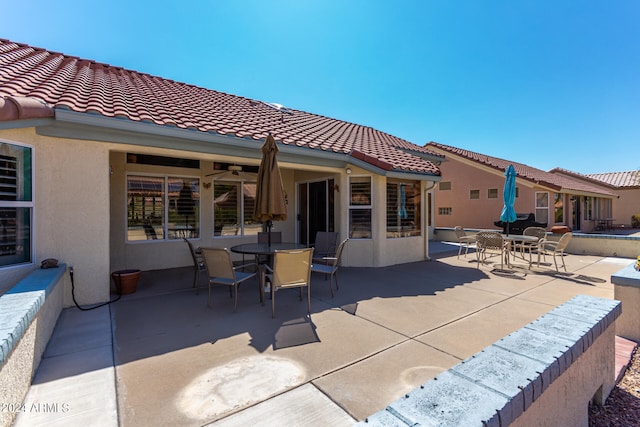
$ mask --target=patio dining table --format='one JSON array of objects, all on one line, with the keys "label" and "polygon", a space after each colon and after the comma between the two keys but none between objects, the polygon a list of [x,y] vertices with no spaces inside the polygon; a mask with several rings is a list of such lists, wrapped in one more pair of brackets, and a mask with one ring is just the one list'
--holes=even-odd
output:
[{"label": "patio dining table", "polygon": [[[230,250],[235,253],[246,255],[246,254],[253,255],[266,255],[268,259],[268,264],[272,263],[272,258],[276,250],[288,250],[303,249],[308,247],[307,245],[290,242],[282,242],[280,243],[271,243],[270,245],[267,243],[254,243],[242,244],[231,247]],[[258,264],[260,283],[260,295],[261,303],[264,303],[264,296],[265,292],[264,287],[264,276],[265,272],[264,265]]]},{"label": "patio dining table", "polygon": [[[507,265],[510,265],[509,258],[509,254],[515,250],[515,243],[537,243],[539,239],[537,236],[523,235],[509,234],[511,235],[501,234],[504,240],[508,242],[508,246],[506,256]],[[531,267],[532,261],[530,256],[529,264],[529,268]],[[515,252],[514,257],[515,259]]]}]

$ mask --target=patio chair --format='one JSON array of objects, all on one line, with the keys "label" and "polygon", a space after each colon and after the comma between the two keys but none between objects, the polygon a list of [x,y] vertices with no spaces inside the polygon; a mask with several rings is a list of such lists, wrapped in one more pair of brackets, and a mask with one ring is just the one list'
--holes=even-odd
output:
[{"label": "patio chair", "polygon": [[[282,233],[278,231],[274,233],[272,230],[271,235],[271,243],[282,243]],[[268,232],[258,232],[258,243],[269,243],[269,237]],[[255,255],[256,263],[261,264],[269,262],[269,256],[265,255]],[[243,259],[244,261],[244,254]]]},{"label": "patio chair", "polygon": [[322,273],[331,277],[329,283],[332,299],[334,295],[333,288],[333,282],[335,281],[336,286],[336,290],[338,290],[338,283],[336,274],[339,267],[342,254],[344,247],[349,239],[350,238],[345,238],[338,246],[334,257],[323,257],[322,260],[323,263],[316,263],[314,256],[314,261],[311,267],[312,272]]},{"label": "patio chair", "polygon": [[531,265],[533,251],[537,250],[539,242],[543,240],[546,236],[546,229],[541,227],[528,227],[523,231],[523,235],[528,236],[533,236],[538,238],[538,241],[528,242],[530,241],[525,241],[515,242],[514,253],[514,258],[516,251],[520,251],[521,256],[524,260],[525,252],[529,252],[530,264]]},{"label": "patio chair", "polygon": [[564,259],[565,250],[571,240],[573,236],[573,232],[568,232],[563,234],[558,241],[553,241],[545,239],[539,242],[538,247],[538,268],[540,265],[540,255],[546,256],[547,253],[553,256],[554,263],[556,271],[559,271],[556,259],[556,255],[557,256],[561,257],[564,270],[567,271]]},{"label": "patio chair", "polygon": [[465,258],[471,245],[476,244],[476,236],[467,234],[463,227],[459,226],[455,226],[454,231],[458,240],[459,245],[458,260],[464,246],[465,250]]},{"label": "patio chair", "polygon": [[323,262],[325,257],[332,257],[336,256],[339,234],[338,232],[317,231],[315,241],[313,245],[314,249],[314,262]]},{"label": "patio chair", "polygon": [[273,258],[273,268],[264,264],[265,277],[261,281],[261,290],[264,289],[264,283],[267,278],[270,282],[270,291],[272,307],[272,317],[275,317],[275,292],[280,289],[299,288],[300,294],[300,299],[302,302],[302,288],[307,287],[308,314],[310,311],[310,280],[313,248],[304,248],[306,249],[275,251]]},{"label": "patio chair", "polygon": [[206,268],[202,254],[200,250],[194,248],[190,241],[186,238],[182,238],[188,245],[193,262],[194,266],[194,273],[193,288],[197,288],[197,284],[200,278],[200,271],[206,271]]},{"label": "patio chair", "polygon": [[[234,304],[234,313],[236,310],[237,304],[238,286],[243,282],[249,279],[257,276],[257,265],[253,263],[246,264],[234,267],[231,257],[230,251],[226,248],[212,248],[202,247],[201,250],[208,277],[208,299],[207,306],[210,306],[211,292],[211,285],[217,285],[228,286],[231,292],[233,288]],[[238,271],[249,266],[256,266],[256,271],[248,272]]]},{"label": "patio chair", "polygon": [[508,263],[508,244],[499,233],[493,232],[479,232],[476,236],[476,252],[478,264],[476,268],[479,268],[481,262],[483,262],[487,259],[487,255],[492,252],[500,254],[501,264],[501,269],[503,268],[505,256],[506,255]]}]

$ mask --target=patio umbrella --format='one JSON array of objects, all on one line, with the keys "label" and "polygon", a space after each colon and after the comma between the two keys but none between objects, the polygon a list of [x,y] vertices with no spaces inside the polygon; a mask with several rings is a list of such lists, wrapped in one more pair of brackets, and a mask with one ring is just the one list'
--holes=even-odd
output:
[{"label": "patio umbrella", "polygon": [[509,235],[509,223],[516,222],[517,216],[514,207],[516,191],[516,173],[514,167],[510,164],[506,169],[504,174],[506,178],[503,192],[504,204],[500,218],[500,220],[506,223],[506,234]]},{"label": "patio umbrella", "polygon": [[287,219],[287,213],[285,199],[281,176],[276,157],[278,149],[273,136],[269,134],[262,148],[262,160],[258,171],[254,212],[253,217],[255,221],[266,222],[269,247],[271,243],[271,230],[273,221],[282,221]]}]

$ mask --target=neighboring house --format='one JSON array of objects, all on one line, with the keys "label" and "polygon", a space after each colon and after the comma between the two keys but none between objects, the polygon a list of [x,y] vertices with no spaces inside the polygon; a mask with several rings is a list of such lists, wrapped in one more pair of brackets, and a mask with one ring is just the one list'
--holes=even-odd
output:
[{"label": "neighboring house", "polygon": [[582,174],[558,168],[555,168],[549,172],[560,174],[594,184],[600,185],[615,192],[619,197],[613,200],[611,221],[616,226],[631,227],[633,214],[640,216],[640,171],[615,172],[594,174]]},{"label": "neighboring house", "polygon": [[503,190],[505,179],[504,173],[508,165],[512,164],[517,172],[515,209],[517,213],[534,213],[537,222],[547,223],[549,229],[556,225],[566,225],[575,231],[592,231],[598,218],[607,218],[612,216],[612,201],[618,197],[612,190],[603,186],[557,174],[546,172],[523,164],[437,143],[431,142],[424,147],[447,158],[440,166],[443,180],[439,183],[435,196],[435,222],[438,227],[453,227],[459,225],[466,228],[485,229],[496,229],[494,222],[499,220],[503,205]]},{"label": "neighboring house", "polygon": [[420,146],[375,129],[256,100],[249,99],[0,39],[0,294],[46,258],[53,257],[75,266],[76,293],[81,304],[109,300],[110,271],[128,268],[147,270],[191,265],[191,258],[183,237],[191,238],[196,246],[227,247],[256,240],[256,233],[263,227],[252,220],[256,173],[261,157],[261,147],[270,132],[279,145],[278,157],[288,202],[288,219],[274,224],[285,240],[312,244],[317,230],[333,230],[351,238],[344,255],[345,266],[382,266],[428,258],[428,241],[433,229],[427,198],[440,177],[439,163],[443,158]]}]

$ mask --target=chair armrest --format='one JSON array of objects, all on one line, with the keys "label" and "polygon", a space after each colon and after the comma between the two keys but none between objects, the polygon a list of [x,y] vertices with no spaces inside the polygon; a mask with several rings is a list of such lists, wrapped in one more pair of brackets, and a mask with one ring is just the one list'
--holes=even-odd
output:
[{"label": "chair armrest", "polygon": [[246,267],[255,266],[257,269],[258,264],[254,262],[255,263],[248,263],[234,266],[233,268],[234,270],[239,269],[241,269]]},{"label": "chair armrest", "polygon": [[544,239],[540,241],[539,240],[538,247],[545,248],[543,247],[548,246],[553,249],[554,249],[558,246],[559,242],[556,241],[552,241]]}]

